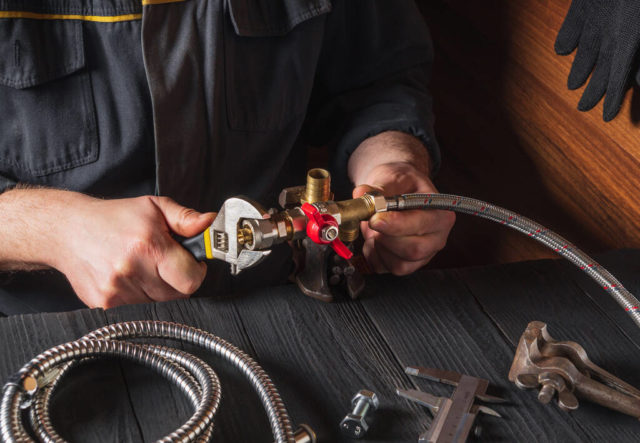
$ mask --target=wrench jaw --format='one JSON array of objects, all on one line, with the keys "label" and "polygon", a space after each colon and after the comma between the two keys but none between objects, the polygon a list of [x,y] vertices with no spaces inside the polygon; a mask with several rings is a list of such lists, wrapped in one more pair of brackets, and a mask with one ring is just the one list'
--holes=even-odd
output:
[{"label": "wrench jaw", "polygon": [[227,199],[222,206],[210,228],[210,242],[213,257],[230,263],[232,275],[237,275],[243,270],[256,265],[269,255],[271,251],[267,250],[257,251],[248,250],[239,242],[238,233],[245,219],[262,219],[267,215],[267,211],[263,209],[261,205],[248,198],[240,196]]},{"label": "wrench jaw", "polygon": [[256,265],[268,256],[272,252],[268,250],[264,251],[250,251],[243,248],[234,263],[230,263],[231,267],[231,274],[236,275],[243,270],[251,267]]}]

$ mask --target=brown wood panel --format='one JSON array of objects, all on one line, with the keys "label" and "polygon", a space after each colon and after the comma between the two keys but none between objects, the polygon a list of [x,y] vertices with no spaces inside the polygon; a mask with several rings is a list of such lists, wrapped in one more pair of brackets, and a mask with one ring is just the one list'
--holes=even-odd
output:
[{"label": "brown wood panel", "polygon": [[[570,0],[532,0],[473,2],[458,0],[419,0],[419,5],[432,33],[436,54],[432,83],[437,133],[443,149],[444,163],[437,182],[440,190],[481,198],[517,211],[546,225],[588,252],[640,246],[640,207],[635,198],[640,188],[640,178],[637,173],[640,162],[640,94],[630,90],[618,117],[609,123],[602,122],[602,103],[586,114],[575,109],[583,90],[569,91],[565,85],[574,55],[563,57],[555,55],[553,45]],[[458,220],[447,249],[436,261],[435,266],[492,263],[554,256],[534,242],[504,228],[461,215]]]}]

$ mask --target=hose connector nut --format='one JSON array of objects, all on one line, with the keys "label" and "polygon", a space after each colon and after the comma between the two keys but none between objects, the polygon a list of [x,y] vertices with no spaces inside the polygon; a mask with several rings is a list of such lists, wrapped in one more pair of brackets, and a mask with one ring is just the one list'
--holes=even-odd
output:
[{"label": "hose connector nut", "polygon": [[387,212],[388,208],[386,197],[379,191],[372,191],[365,194],[364,197],[368,198],[375,210],[375,213],[382,212]]}]

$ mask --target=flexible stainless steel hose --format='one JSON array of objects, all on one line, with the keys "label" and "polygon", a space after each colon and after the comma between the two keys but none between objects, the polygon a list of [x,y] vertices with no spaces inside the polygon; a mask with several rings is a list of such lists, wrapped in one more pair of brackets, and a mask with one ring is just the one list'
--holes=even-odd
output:
[{"label": "flexible stainless steel hose", "polygon": [[573,263],[593,279],[619,303],[631,317],[634,322],[640,327],[640,303],[637,298],[626,289],[613,275],[594,260],[562,237],[539,224],[527,218],[509,210],[476,199],[448,194],[404,194],[387,199],[387,211],[417,209],[440,209],[464,213],[488,219],[517,230],[538,241]]},{"label": "flexible stainless steel hose", "polygon": [[21,409],[29,407],[31,428],[42,442],[60,442],[64,441],[56,432],[51,423],[49,412],[50,400],[65,374],[74,366],[93,358],[109,356],[128,359],[152,368],[173,382],[188,396],[195,408],[194,414],[178,429],[160,440],[162,442],[180,442],[209,441],[213,430],[213,419],[220,403],[220,388],[217,375],[206,363],[192,355],[172,348],[127,342],[122,340],[136,338],[166,338],[180,340],[202,347],[226,359],[242,371],[257,392],[268,415],[275,441],[290,443],[296,441],[287,411],[276,388],[264,370],[249,356],[228,342],[208,332],[176,323],[153,321],[134,321],[115,324],[96,330],[77,340],[54,347],[37,356],[22,368],[13,380],[4,386],[2,400],[0,404],[0,436],[3,442],[29,442],[33,441],[27,432],[21,417]]}]

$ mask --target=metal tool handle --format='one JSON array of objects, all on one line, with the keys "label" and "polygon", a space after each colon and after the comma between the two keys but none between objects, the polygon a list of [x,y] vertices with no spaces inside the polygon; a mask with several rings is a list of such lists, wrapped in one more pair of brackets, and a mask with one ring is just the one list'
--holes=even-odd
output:
[{"label": "metal tool handle", "polygon": [[202,261],[206,259],[212,259],[214,258],[211,251],[210,232],[210,228],[207,228],[205,231],[192,237],[184,239],[180,242],[182,246],[194,256],[198,261]]},{"label": "metal tool handle", "polygon": [[575,389],[577,396],[599,404],[606,407],[640,419],[640,399],[633,397],[609,387],[605,385],[587,377],[583,377],[580,382],[576,384]]}]

